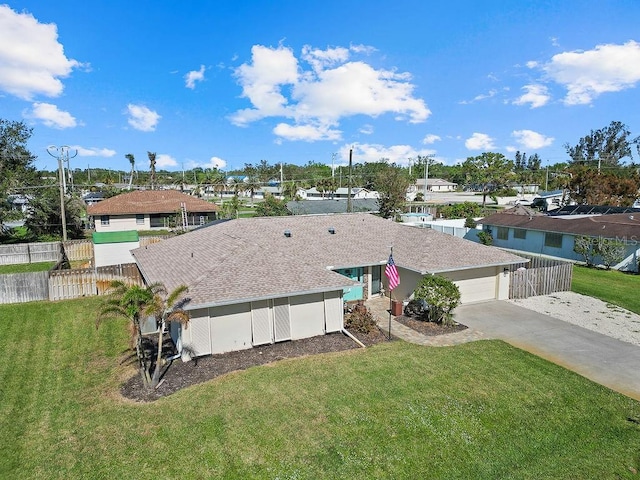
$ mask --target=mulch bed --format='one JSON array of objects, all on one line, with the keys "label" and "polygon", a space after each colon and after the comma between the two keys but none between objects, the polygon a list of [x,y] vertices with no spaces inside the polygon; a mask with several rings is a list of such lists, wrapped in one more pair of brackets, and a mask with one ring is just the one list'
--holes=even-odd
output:
[{"label": "mulch bed", "polygon": [[452,325],[445,325],[416,319],[411,317],[403,316],[399,316],[394,319],[400,323],[426,336],[434,336],[458,332],[467,329],[468,327],[464,325],[456,323]]},{"label": "mulch bed", "polygon": [[[121,387],[121,394],[128,399],[140,402],[150,402],[169,395],[184,388],[205,382],[228,373],[274,362],[284,359],[360,348],[352,339],[341,333],[333,333],[305,339],[271,344],[239,351],[200,357],[186,363],[178,359],[173,361],[163,373],[162,382],[156,390],[145,389],[140,375],[133,376]],[[456,324],[449,326],[418,320],[404,316],[397,316],[396,321],[425,335],[432,336],[456,332],[466,329],[466,325]],[[368,334],[350,332],[367,347],[382,342],[388,341],[387,333],[377,329]],[[166,351],[170,355],[170,348],[167,344]],[[167,337],[166,344],[171,341]]]},{"label": "mulch bed", "polygon": [[[170,364],[163,375],[162,382],[157,389],[152,391],[145,389],[140,375],[136,375],[128,380],[121,388],[121,392],[124,397],[141,402],[153,401],[190,386],[204,382],[234,371],[243,370],[253,366],[268,364],[279,360],[323,353],[341,351],[360,348],[352,339],[340,332],[305,339],[276,343],[239,351],[201,357],[186,363],[178,359]],[[386,335],[377,329],[368,334],[351,333],[364,344],[368,346],[388,340]]]}]

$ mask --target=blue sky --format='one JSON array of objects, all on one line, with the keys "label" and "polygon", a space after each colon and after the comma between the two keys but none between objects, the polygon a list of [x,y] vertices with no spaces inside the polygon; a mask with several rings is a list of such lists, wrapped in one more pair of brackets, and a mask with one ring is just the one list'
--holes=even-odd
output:
[{"label": "blue sky", "polygon": [[157,152],[159,169],[179,170],[196,166],[232,169],[261,161],[304,164],[309,161],[344,164],[352,147],[355,162],[389,160],[405,165],[416,156],[429,154],[449,165],[490,150],[512,157],[515,150],[539,154],[545,164],[566,161],[564,143],[576,144],[580,137],[615,120],[628,124],[634,136],[640,134],[640,1],[523,1],[321,1],[120,1],[30,0],[0,4],[0,118],[24,121],[35,130],[28,147],[38,156],[37,168],[55,169],[56,161],[45,152],[48,145],[69,145],[79,153],[71,162],[72,168],[103,167],[128,170],[127,153],[135,154],[137,169],[148,169],[147,151]]}]

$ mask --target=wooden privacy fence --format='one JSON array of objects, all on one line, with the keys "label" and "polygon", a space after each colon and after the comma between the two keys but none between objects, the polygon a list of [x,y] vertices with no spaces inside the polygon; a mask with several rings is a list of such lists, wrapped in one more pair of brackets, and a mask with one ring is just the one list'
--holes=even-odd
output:
[{"label": "wooden privacy fence", "polygon": [[520,267],[514,266],[510,273],[509,299],[520,299],[532,296],[546,295],[561,291],[569,291],[571,287],[573,264],[568,262],[526,255],[517,251],[517,255],[526,257],[530,259],[530,263]]},{"label": "wooden privacy fence", "polygon": [[112,281],[116,280],[120,280],[126,283],[144,286],[143,280],[135,263],[99,267],[95,269],[81,269],[52,271],[49,275],[48,290],[48,296],[49,300],[59,300],[77,298],[86,296],[103,295],[108,291]]},{"label": "wooden privacy fence", "polygon": [[55,270],[39,272],[0,275],[0,304],[19,303],[41,300],[57,300],[70,299],[88,296],[103,295],[108,291],[110,284],[113,280],[120,280],[126,283],[144,286],[143,280],[135,263],[100,267],[93,269]]},{"label": "wooden privacy fence", "polygon": [[93,259],[94,255],[93,242],[90,240],[70,240],[63,243],[64,250],[69,261],[76,261]]},{"label": "wooden privacy fence", "polygon": [[60,253],[60,242],[45,242],[43,243],[35,243],[4,245],[0,245],[0,265],[20,264],[58,261]]}]

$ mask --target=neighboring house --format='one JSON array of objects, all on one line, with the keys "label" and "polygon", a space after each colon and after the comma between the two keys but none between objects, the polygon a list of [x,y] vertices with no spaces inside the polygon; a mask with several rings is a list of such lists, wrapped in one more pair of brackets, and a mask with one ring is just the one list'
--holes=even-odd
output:
[{"label": "neighboring house", "polygon": [[[455,192],[459,184],[451,182],[438,178],[427,178],[426,184],[427,186],[427,192]],[[408,195],[413,199],[417,193],[424,193],[425,179],[423,178],[418,178],[415,184],[410,186],[407,192]]]},{"label": "neighboring house", "polygon": [[[320,214],[343,213],[347,213],[348,199],[337,199],[333,200],[320,202],[313,200],[295,200],[287,202],[286,207],[293,215],[311,215]],[[373,213],[379,211],[379,204],[377,199],[352,199],[352,213],[363,212],[369,212]]]},{"label": "neighboring house", "polygon": [[407,224],[414,226],[426,226],[427,222],[433,221],[433,214],[428,212],[420,213],[409,212],[400,214],[401,222]]},{"label": "neighboring house", "polygon": [[24,215],[28,213],[29,201],[29,197],[24,195],[8,195],[7,200],[11,207],[11,210],[20,212]]},{"label": "neighboring house", "polygon": [[[640,236],[640,213],[573,215],[546,215],[526,207],[518,206],[511,209],[496,213],[478,221],[482,226],[484,231],[490,232],[493,238],[493,246],[576,261],[584,261],[584,257],[574,251],[576,237],[587,236],[596,240],[600,238],[623,243],[625,247],[624,259],[612,268],[636,271]],[[596,264],[602,263],[602,258],[594,258]]]},{"label": "neighboring house", "polygon": [[[322,200],[349,199],[349,189],[346,187],[337,188],[335,192],[326,190],[321,192],[315,187],[308,189],[299,189],[297,195],[304,200]],[[376,191],[373,191],[359,187],[353,187],[351,190],[351,199],[378,199],[380,194]]]},{"label": "neighboring house", "polygon": [[337,215],[306,215],[279,217],[240,218],[207,226],[132,252],[146,283],[163,282],[170,291],[183,284],[189,287],[187,310],[192,314],[188,327],[172,326],[172,336],[183,356],[221,353],[281,341],[310,337],[343,330],[343,302],[369,298],[383,293],[387,284],[384,270],[392,245],[394,258],[400,274],[400,284],[391,294],[397,302],[408,298],[424,275],[441,274],[459,285],[462,303],[508,298],[510,266],[529,262],[513,254],[427,229],[411,228],[366,213]]},{"label": "neighboring house", "polygon": [[104,193],[100,191],[95,191],[97,192],[88,192],[82,196],[83,201],[84,201],[87,206],[90,206],[100,202],[104,200]]},{"label": "neighboring house", "polygon": [[216,219],[218,208],[215,204],[182,193],[174,190],[138,190],[118,195],[87,207],[87,215],[93,217],[96,232],[106,232],[136,230],[147,230],[176,228],[182,228],[186,221],[187,229],[202,225]]}]

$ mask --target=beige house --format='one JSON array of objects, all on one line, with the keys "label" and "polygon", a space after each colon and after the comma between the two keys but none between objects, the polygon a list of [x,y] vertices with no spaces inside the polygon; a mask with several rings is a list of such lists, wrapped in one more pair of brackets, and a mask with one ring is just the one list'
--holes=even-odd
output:
[{"label": "beige house", "polygon": [[343,302],[370,298],[388,293],[387,280],[383,272],[392,246],[394,259],[400,274],[400,284],[392,293],[393,300],[403,300],[410,296],[424,275],[440,274],[459,285],[463,303],[469,303],[508,298],[509,268],[529,261],[504,251],[427,229],[409,227],[369,214],[359,214],[303,215],[280,217],[242,218],[214,224],[131,252],[146,282],[162,282],[171,290],[183,284],[189,287],[189,302],[186,308],[191,314],[191,323],[186,327],[174,326],[171,335],[184,356],[216,354],[276,342],[304,338],[343,330]]},{"label": "beige house", "polygon": [[87,207],[87,214],[92,217],[96,232],[159,230],[177,228],[192,228],[203,225],[217,218],[218,207],[214,204],[174,190],[137,190],[115,196]]}]

